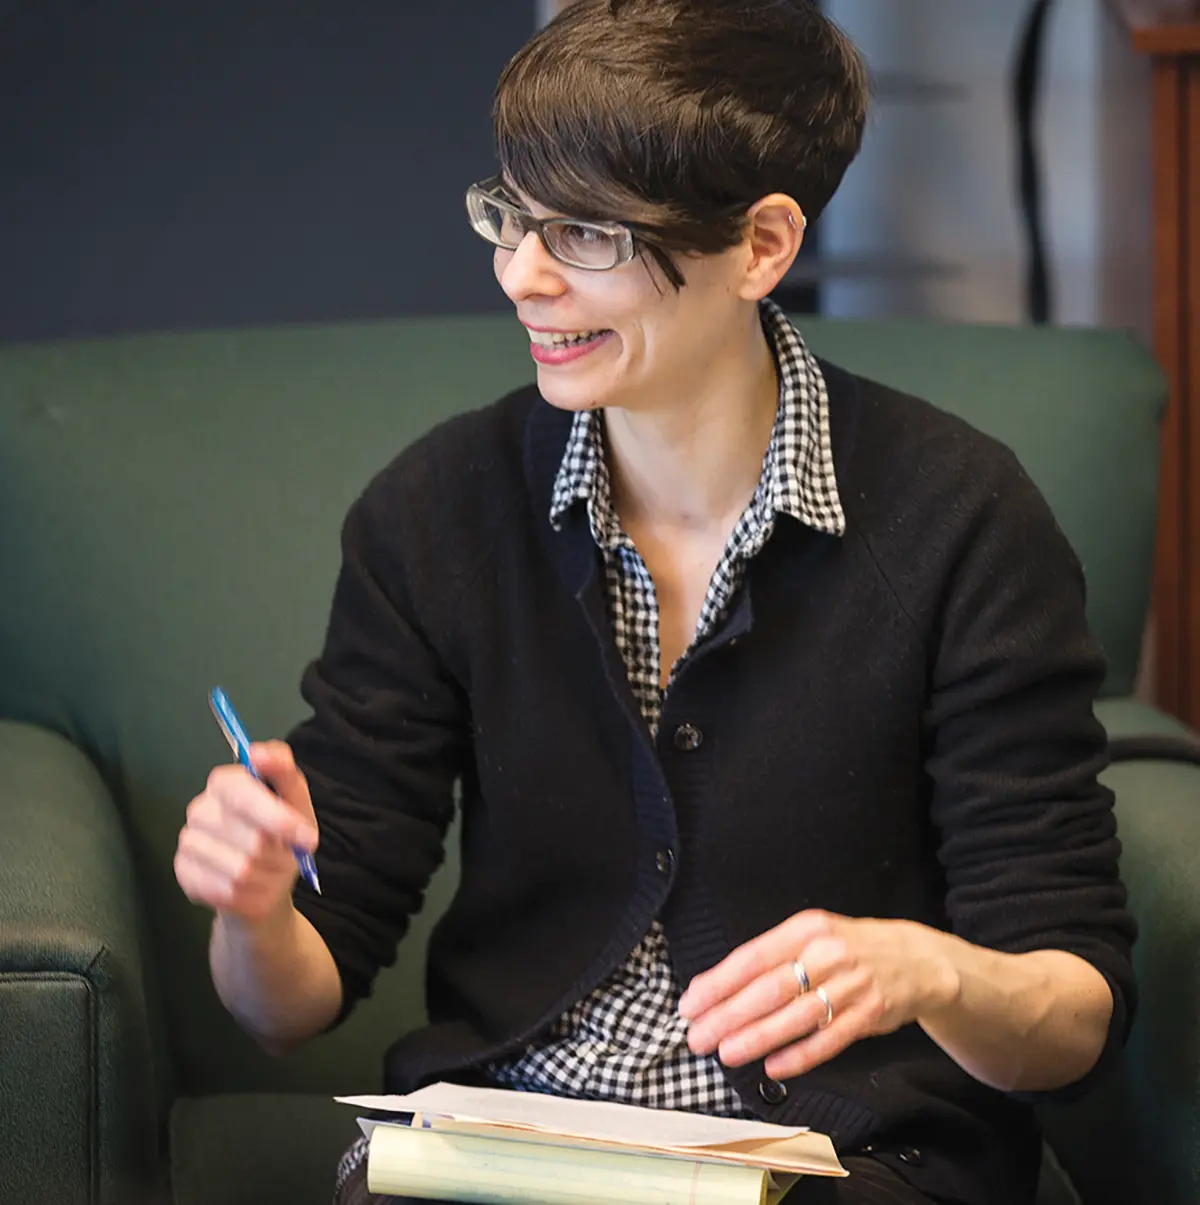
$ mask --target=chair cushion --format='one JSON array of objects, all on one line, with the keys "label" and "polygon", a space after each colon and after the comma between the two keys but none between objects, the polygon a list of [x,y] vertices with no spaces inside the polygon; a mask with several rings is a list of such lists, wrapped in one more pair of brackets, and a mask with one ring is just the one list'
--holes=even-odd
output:
[{"label": "chair cushion", "polygon": [[335,1173],[340,1155],[359,1133],[355,1111],[323,1095],[283,1094],[231,1094],[177,1099],[170,1116],[170,1169],[174,1205],[329,1205],[332,1198]]}]

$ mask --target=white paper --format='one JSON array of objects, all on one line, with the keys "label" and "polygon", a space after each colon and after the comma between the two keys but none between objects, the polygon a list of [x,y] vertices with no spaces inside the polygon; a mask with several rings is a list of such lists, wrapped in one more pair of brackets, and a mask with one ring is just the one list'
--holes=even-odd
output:
[{"label": "white paper", "polygon": [[806,1127],[785,1127],[762,1122],[713,1117],[690,1113],[489,1088],[471,1088],[439,1082],[407,1095],[367,1095],[336,1098],[339,1102],[366,1109],[398,1113],[418,1112],[463,1121],[499,1124],[637,1146],[652,1145],[677,1148],[704,1147],[739,1142],[762,1142],[786,1139],[806,1132]]}]

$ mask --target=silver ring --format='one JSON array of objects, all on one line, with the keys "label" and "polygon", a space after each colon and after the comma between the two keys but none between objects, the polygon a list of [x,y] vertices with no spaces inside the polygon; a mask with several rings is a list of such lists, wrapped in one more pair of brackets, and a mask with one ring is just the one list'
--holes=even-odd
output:
[{"label": "silver ring", "polygon": [[827,1027],[832,1023],[834,1015],[833,1009],[824,987],[819,986],[815,991],[815,995],[824,1003],[826,1011],[825,1017],[823,1021],[819,1022],[817,1028],[822,1029]]},{"label": "silver ring", "polygon": [[800,959],[797,959],[792,962],[791,967],[799,988],[799,995],[803,996],[810,991],[810,981],[804,965]]}]

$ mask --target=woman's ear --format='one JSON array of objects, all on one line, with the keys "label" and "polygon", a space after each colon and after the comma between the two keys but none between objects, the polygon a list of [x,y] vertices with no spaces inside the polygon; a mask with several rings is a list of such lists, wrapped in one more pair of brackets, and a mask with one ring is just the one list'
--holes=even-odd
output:
[{"label": "woman's ear", "polygon": [[739,293],[746,300],[760,300],[774,289],[791,266],[802,243],[807,222],[798,204],[785,194],[770,194],[759,201],[747,211],[744,242],[749,254]]}]

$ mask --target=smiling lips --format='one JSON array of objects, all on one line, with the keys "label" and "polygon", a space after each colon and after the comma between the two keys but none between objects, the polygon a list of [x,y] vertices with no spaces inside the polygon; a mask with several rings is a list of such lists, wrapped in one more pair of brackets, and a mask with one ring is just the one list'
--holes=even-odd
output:
[{"label": "smiling lips", "polygon": [[613,335],[612,330],[576,331],[571,332],[540,330],[526,327],[531,341],[531,354],[538,364],[559,365],[577,360],[608,341]]}]

